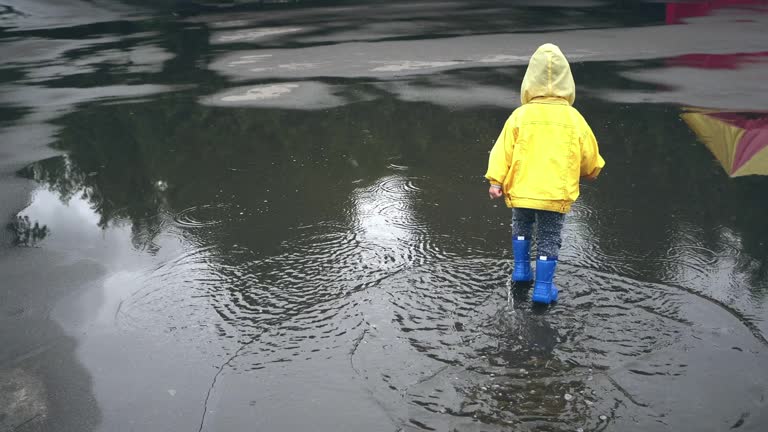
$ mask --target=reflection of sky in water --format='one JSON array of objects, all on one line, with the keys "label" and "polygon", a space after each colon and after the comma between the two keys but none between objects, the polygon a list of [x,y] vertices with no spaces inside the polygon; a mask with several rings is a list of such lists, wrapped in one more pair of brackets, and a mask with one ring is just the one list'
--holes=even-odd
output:
[{"label": "reflection of sky in water", "polygon": [[27,76],[32,81],[43,81],[55,77],[59,78],[71,75],[78,75],[98,72],[99,68],[111,67],[115,73],[121,68],[120,72],[131,73],[160,73],[164,62],[171,59],[175,56],[163,48],[152,44],[146,45],[139,45],[124,49],[103,49],[85,56],[73,58],[61,58],[48,62],[42,66],[28,69]]},{"label": "reflection of sky in water", "polygon": [[0,15],[0,25],[24,29],[41,29],[89,24],[96,22],[103,22],[129,18],[139,18],[136,14],[144,12],[135,5],[128,7],[118,2],[107,1],[73,0],[51,2],[44,0],[3,0],[2,5],[7,16]]},{"label": "reflection of sky in water", "polygon": [[[508,35],[477,35],[421,40],[416,48],[411,41],[386,41],[366,43],[351,42],[292,49],[273,49],[254,51],[232,51],[224,53],[210,64],[211,69],[237,79],[278,77],[289,78],[325,76],[346,77],[375,77],[388,78],[405,74],[422,74],[434,72],[434,68],[410,67],[408,63],[441,64],[443,68],[450,69],[487,65],[490,59],[500,63],[524,65],[534,49],[544,40],[559,44],[571,61],[616,61],[656,59],[691,53],[730,53],[736,47],[743,52],[763,51],[766,45],[765,16],[749,16],[752,22],[738,22],[731,17],[716,17],[703,22],[696,22],[683,26],[660,26],[591,30],[577,30],[547,33],[515,33],[513,45]],[[253,54],[268,54],[272,56],[263,69],[253,71],[246,67],[232,67],[232,63]],[[334,61],[316,70],[278,71],[275,67],[280,64],[301,63],[323,63],[329,59]],[[381,62],[400,67],[380,67]],[[676,44],[668,44],[668,40],[675,40]]]},{"label": "reflection of sky in water", "polygon": [[566,215],[565,223],[562,235],[563,237],[563,245],[561,255],[565,260],[583,258],[578,255],[589,253],[595,248],[597,243],[596,234],[594,227],[595,220],[594,215],[587,205],[582,201],[578,201],[573,205],[570,213]]},{"label": "reflection of sky in water", "polygon": [[[534,48],[544,40],[560,44],[572,62],[672,59],[692,53],[723,55],[728,53],[764,51],[767,41],[764,29],[768,17],[741,9],[719,10],[708,17],[689,18],[685,25],[662,25],[646,27],[574,30],[536,34],[516,33],[512,44],[507,36],[493,34],[461,36],[420,40],[417,45],[410,41],[344,42],[289,49],[279,48],[222,52],[208,67],[234,80],[276,78],[289,81],[320,77],[368,77],[382,80],[372,85],[392,93],[402,100],[432,103],[445,106],[465,107],[491,105],[508,107],[517,105],[517,80],[510,80],[508,87],[482,83],[470,83],[466,80],[445,78],[445,71],[487,66],[523,68]],[[659,69],[631,69],[621,74],[631,80],[661,85],[665,88],[649,91],[629,89],[598,90],[599,97],[622,102],[646,102],[681,103],[699,106],[746,109],[766,109],[760,98],[766,62],[752,62],[736,70],[698,70],[671,64]],[[326,94],[322,83],[309,82],[312,91],[290,92],[291,103],[284,98],[273,98],[274,105],[256,99],[244,88],[231,89],[202,100],[208,104],[223,105],[238,104],[259,106],[323,108],[353,102],[335,99]],[[230,35],[264,32],[270,37],[298,37],[295,27],[240,29],[225,34]],[[591,78],[579,78],[584,94],[590,94]],[[240,17],[240,24],[257,19],[246,15]],[[737,19],[749,16],[749,22]]]},{"label": "reflection of sky in water", "polygon": [[768,92],[768,56],[763,61],[744,65],[736,69],[705,69],[689,67],[670,67],[635,71],[622,73],[626,77],[636,81],[647,82],[663,87],[647,91],[612,90],[601,95],[611,101],[634,103],[672,103],[700,107],[716,108],[730,110],[768,110],[768,100],[765,96]]},{"label": "reflection of sky in water", "polygon": [[221,92],[201,99],[202,104],[218,106],[245,106],[271,108],[296,109],[318,109],[329,108],[345,104],[345,100],[333,94],[337,87],[317,82],[304,81],[306,82],[291,82],[243,87],[239,87]]},{"label": "reflection of sky in water", "polygon": [[374,185],[360,191],[356,194],[353,212],[357,217],[357,225],[361,232],[362,237],[371,243],[389,245],[406,242],[413,237],[406,226],[395,224],[396,220],[408,220],[412,218],[406,195],[398,193],[394,194],[387,190],[383,189],[382,185],[399,186],[404,184],[404,177],[393,175],[379,179]]},{"label": "reflection of sky in water", "polygon": [[214,43],[230,43],[254,41],[264,39],[271,36],[275,36],[293,33],[302,31],[303,29],[298,27],[286,28],[277,28],[270,28],[250,29],[227,32],[222,32],[213,36],[211,41]]},{"label": "reflection of sky in water", "polygon": [[[123,98],[130,99],[168,91],[173,88],[168,86],[151,84],[141,84],[137,85],[122,85],[106,86],[95,88],[55,88],[39,86],[8,86],[0,89],[0,93],[3,97],[6,103],[25,108],[32,107],[32,112],[22,121],[31,123],[44,122],[69,112],[78,105],[91,101]],[[46,101],[42,105],[40,101]]]},{"label": "reflection of sky in water", "polygon": [[[657,258],[660,280],[723,302],[739,311],[748,311],[763,310],[762,299],[751,295],[756,288],[750,279],[750,266],[756,260],[740,252],[743,248],[741,237],[728,228],[720,227],[716,232],[706,233],[699,227],[687,222],[678,222],[675,228],[668,233],[669,247]],[[766,331],[764,320],[757,314],[748,318]],[[708,246],[704,239],[709,234],[717,239],[716,246]]]},{"label": "reflection of sky in water", "polygon": [[[444,360],[456,362],[456,370],[473,369],[502,375],[518,371],[519,361],[527,361],[539,349],[526,349],[525,336],[534,344],[544,340],[547,355],[553,354],[584,364],[624,365],[630,357],[642,365],[647,354],[656,355],[651,362],[650,373],[658,373],[658,382],[668,382],[679,369],[659,366],[668,360],[658,352],[675,341],[679,331],[690,322],[708,322],[711,315],[728,315],[718,311],[687,317],[675,309],[676,302],[694,303],[679,287],[694,289],[749,313],[761,313],[762,309],[752,304],[762,300],[749,300],[749,284],[743,283],[743,277],[750,269],[733,266],[741,257],[730,257],[742,248],[739,235],[747,244],[750,224],[744,233],[723,229],[721,235],[722,250],[705,249],[699,227],[670,223],[678,233],[671,233],[669,248],[652,257],[653,250],[639,249],[649,255],[630,256],[625,244],[616,247],[615,256],[606,256],[601,249],[610,250],[612,243],[633,242],[634,228],[628,222],[620,223],[621,232],[612,237],[604,230],[617,199],[611,196],[602,207],[585,200],[577,203],[567,221],[563,253],[565,260],[557,275],[564,287],[564,303],[549,310],[547,314],[519,320],[520,325],[510,325],[495,313],[504,299],[483,298],[488,292],[503,290],[506,269],[495,268],[503,258],[487,259],[489,239],[483,238],[483,246],[473,250],[465,248],[472,225],[455,223],[455,231],[443,231],[446,226],[454,228],[452,223],[441,224],[441,218],[459,220],[465,210],[477,218],[487,217],[486,208],[469,210],[458,204],[457,210],[446,210],[445,200],[456,200],[453,188],[464,190],[477,169],[469,167],[444,183],[439,170],[429,172],[433,165],[418,167],[420,173],[428,172],[423,179],[409,177],[410,171],[390,166],[391,172],[383,177],[368,176],[348,195],[347,188],[326,201],[348,217],[343,222],[324,225],[314,220],[315,214],[308,210],[301,215],[310,223],[305,230],[275,229],[274,235],[285,240],[277,250],[258,248],[263,240],[259,231],[249,233],[250,219],[244,224],[204,224],[207,215],[218,221],[225,210],[213,206],[210,213],[201,209],[213,199],[202,192],[192,198],[175,196],[173,181],[167,196],[175,208],[164,201],[158,206],[174,213],[175,221],[160,221],[150,227],[158,230],[157,247],[150,250],[138,248],[129,222],[119,217],[104,230],[98,226],[101,217],[80,191],[65,203],[54,193],[45,189],[37,190],[21,214],[47,227],[51,233],[37,245],[44,250],[92,260],[110,268],[102,283],[104,294],[103,305],[81,308],[90,325],[103,326],[99,329],[78,329],[80,348],[87,365],[94,373],[93,381],[97,397],[105,412],[105,427],[127,423],[136,412],[150,412],[128,399],[143,400],[150,406],[155,396],[184,397],[194,416],[206,391],[214,387],[209,378],[219,366],[224,371],[211,398],[211,409],[225,414],[213,420],[219,426],[222,416],[243,421],[242,412],[254,413],[253,405],[238,412],[238,403],[259,398],[261,403],[269,398],[269,408],[259,407],[264,413],[281,404],[287,412],[296,407],[303,409],[310,405],[295,394],[308,377],[319,377],[315,390],[354,375],[349,366],[360,376],[359,382],[373,387],[380,380],[381,389],[357,388],[358,381],[348,380],[351,390],[360,390],[361,400],[371,393],[388,394],[391,382],[398,385],[389,408],[409,410],[417,419],[424,420],[415,405],[434,397],[436,409],[450,405],[452,396],[438,395],[430,387],[456,389],[462,400],[465,389],[481,389],[476,397],[483,408],[470,407],[460,413],[468,419],[477,414],[504,419],[509,413],[516,414],[528,402],[539,405],[540,401],[512,383],[507,389],[486,391],[487,377],[461,377],[455,384],[439,386]],[[334,107],[360,99],[346,99],[345,88],[379,95],[381,89],[402,101],[428,102],[445,106],[469,106],[492,105],[511,107],[518,103],[518,79],[510,74],[499,78],[498,69],[520,73],[535,45],[545,38],[561,43],[572,60],[600,60],[653,59],[697,51],[726,52],[745,44],[752,48],[765,42],[761,23],[737,24],[742,32],[736,39],[730,31],[738,28],[731,21],[717,19],[686,26],[599,30],[553,33],[509,35],[505,34],[412,41],[394,41],[370,44],[350,43],[289,50],[273,49],[233,53],[217,72],[235,79],[246,79],[237,86],[200,100],[204,104],[223,106],[247,106],[282,109]],[[114,86],[91,88],[43,88],[44,80],[62,75],[74,76],[99,70],[103,65],[111,73],[155,73],[166,67],[173,78],[189,76],[199,84],[211,76],[211,71],[194,71],[199,74],[174,75],[173,67],[188,68],[192,65],[204,65],[210,56],[223,55],[228,51],[218,44],[215,51],[186,52],[178,52],[178,62],[169,62],[176,35],[169,35],[168,40],[122,50],[106,44],[98,54],[91,49],[82,57],[66,48],[49,52],[54,61],[43,64],[26,63],[28,78],[36,80],[35,86],[6,88],[3,92],[31,110],[20,127],[31,131],[29,124],[49,121],[83,103],[103,98],[134,97],[140,93],[149,95],[169,90],[167,75],[151,77],[153,85],[137,86],[140,78],[132,75],[121,81],[115,77]],[[718,85],[737,77],[747,90],[749,80],[759,79],[762,69],[749,69],[760,65],[752,64],[730,74],[705,73],[693,86],[687,74],[696,74],[680,66],[658,71],[645,69],[638,61],[639,69],[620,63],[605,73],[614,78],[616,68],[630,67],[625,76],[632,80],[666,84],[669,88],[653,93],[658,100],[691,103],[690,97],[701,93],[701,98],[736,100],[741,104],[750,97],[759,97],[760,92],[721,94]],[[371,128],[383,137],[376,145],[404,138],[403,149],[419,145],[415,138],[435,144],[431,148],[424,144],[426,154],[435,149],[446,155],[431,154],[438,161],[476,158],[484,163],[488,144],[478,151],[470,144],[460,148],[452,143],[441,144],[428,130],[444,128],[448,116],[442,118],[443,109],[419,111],[424,105],[398,113],[409,117],[406,123],[402,117],[383,118],[384,127]],[[211,34],[208,29],[188,28],[190,34],[199,32],[203,45],[224,36],[230,44],[250,41],[265,45],[306,41],[313,37],[313,28],[303,32],[281,30],[242,20],[221,27],[233,27],[232,31]],[[222,133],[215,114],[223,112],[245,130],[263,126],[268,133],[286,129],[269,129],[268,122],[258,123],[264,111],[222,110],[204,108],[185,117],[190,133],[212,130],[218,138]],[[157,361],[142,354],[152,350],[128,349],[126,359],[109,358],[112,353],[102,347],[120,345],[120,336],[155,335],[163,333],[161,341],[175,340],[183,349],[160,347]],[[215,184],[216,159],[210,162],[210,172],[182,158],[178,166],[158,160],[157,154],[146,152],[124,163],[151,166],[155,172],[187,171],[198,180]],[[535,390],[557,401],[555,412],[560,412],[563,392],[570,391],[575,397],[572,405],[581,400],[579,394],[557,383],[561,371],[567,380],[572,378],[570,370],[541,363],[540,371],[545,377]],[[287,113],[336,130],[343,139],[349,129],[369,126],[354,115],[345,116],[342,125],[331,115],[319,120],[310,118],[324,113]],[[186,367],[177,360],[182,357],[187,360],[199,350],[213,352],[212,360],[198,366],[187,376],[153,373],[158,370],[175,372]],[[237,362],[225,363],[238,347],[237,334],[262,334],[264,344],[253,343],[252,352],[236,350],[244,356],[238,369]],[[616,139],[625,135],[615,129],[602,131],[608,152],[616,152],[617,147],[632,147]],[[148,132],[149,137],[157,140],[159,152],[165,152],[165,142],[182,143],[185,136]],[[452,189],[437,208],[426,202],[427,192],[443,187]],[[688,379],[697,380],[714,370],[705,360],[714,350],[695,353],[702,369],[709,372],[688,374]],[[124,206],[136,206],[135,202],[121,196],[123,190],[109,189],[104,199],[114,199],[119,210]],[[616,403],[631,406],[632,400],[627,400],[608,387],[605,397],[605,406]],[[324,400],[342,405],[358,395],[344,389]],[[477,115],[470,124],[458,124],[458,133],[463,127],[472,128],[472,135],[484,135],[486,127]],[[249,395],[250,384],[263,385],[262,376],[269,376],[270,392],[256,396]],[[374,26],[381,36],[408,30],[408,24],[398,23],[392,26]],[[307,354],[306,369],[284,361],[291,353]],[[331,358],[329,353],[309,354],[309,349],[333,347],[333,364],[317,362],[318,357]],[[75,127],[87,129],[89,119],[75,118],[74,127],[66,117],[63,137]],[[709,402],[710,406],[723,407],[727,414],[740,413],[741,399],[733,404]],[[503,220],[503,257],[508,257],[509,236],[507,215]],[[70,142],[60,147],[72,151],[73,157],[85,158],[83,150]],[[331,85],[321,81],[340,77],[363,78],[351,86],[336,79]],[[520,394],[529,399],[510,410],[507,399]],[[487,365],[486,354],[499,354],[503,367]],[[612,109],[610,105],[592,101],[583,105],[589,110]],[[248,367],[275,360],[271,370],[258,372]],[[670,284],[642,282],[650,271]],[[123,370],[145,370],[149,378],[141,381]],[[609,195],[612,178],[608,178],[594,188]],[[474,67],[475,75],[458,71],[453,77],[442,70]],[[167,104],[162,100],[158,106],[168,105],[168,112],[186,114],[175,102]],[[360,315],[366,318],[379,315],[378,326],[366,327]],[[365,147],[360,153],[389,152],[390,148]],[[371,111],[360,110],[360,115],[374,117],[384,110],[368,107]],[[188,243],[176,237],[181,231],[195,238]],[[202,384],[204,388],[182,389],[180,383]],[[231,241],[250,244],[253,248],[225,246]],[[420,358],[417,352],[441,360],[439,364]],[[741,385],[753,378],[740,375],[733,386]],[[266,84],[259,79],[277,77],[282,82]],[[444,379],[455,382],[454,370],[448,369]],[[362,167],[367,169],[373,164],[358,154]],[[43,139],[16,140],[22,144],[47,141]],[[264,322],[273,327],[275,334],[264,333]],[[586,415],[598,415],[601,408],[586,409]],[[137,216],[130,222],[141,227],[144,218]],[[343,154],[355,153],[342,145],[337,152]],[[386,128],[406,132],[387,136]],[[539,381],[540,377],[521,377],[519,381]],[[162,121],[166,111],[151,111]],[[47,56],[35,54],[36,61],[47,62]],[[614,169],[621,172],[621,162],[614,158]],[[326,395],[321,391],[310,390],[311,397]],[[224,232],[227,240],[219,242],[218,229]],[[283,171],[263,172],[279,178]],[[699,388],[691,384],[677,387],[688,390]],[[640,116],[654,114],[637,107]],[[112,375],[106,366],[120,365]],[[631,418],[623,410],[615,418]],[[408,104],[398,104],[394,109],[411,108]],[[156,415],[172,423],[173,416]],[[575,351],[552,350],[554,345]],[[328,30],[329,40],[340,35]],[[592,79],[593,83],[602,76],[602,69]],[[101,39],[98,43],[111,44],[114,40]],[[679,38],[683,33],[701,37]],[[197,379],[203,369],[211,373]],[[337,327],[354,332],[337,333]],[[439,430],[445,429],[437,422],[431,424]],[[241,158],[241,153],[221,157]],[[641,375],[640,380],[650,381],[649,375]],[[338,407],[331,402],[327,413]],[[215,85],[234,85],[217,80]],[[501,119],[506,113],[492,111]],[[333,337],[324,340],[326,329]],[[378,295],[385,289],[391,297]],[[309,171],[308,182],[317,174]],[[489,322],[493,325],[490,329],[480,324]],[[728,345],[723,345],[725,352],[732,353]],[[667,416],[666,406],[658,411]],[[486,234],[482,226],[476,235]],[[662,43],[669,40],[680,41],[674,44]],[[416,185],[425,186],[424,195]],[[382,372],[391,372],[383,381]],[[285,382],[285,374],[295,378]],[[570,422],[572,416],[558,419]],[[664,314],[678,321],[665,320]],[[499,406],[492,405],[498,395]],[[648,398],[636,397],[647,404]],[[641,207],[642,196],[635,201]],[[714,362],[715,366],[732,363]],[[141,191],[149,196],[156,192]],[[226,135],[233,129],[222,129]],[[360,135],[350,134],[354,141]],[[635,137],[630,130],[625,136]],[[628,395],[637,396],[630,388]],[[360,416],[370,419],[365,411]],[[128,123],[129,127],[144,123]],[[111,332],[116,325],[120,332]],[[285,328],[273,325],[281,322]],[[732,378],[728,370],[722,373]],[[214,87],[212,93],[223,89]],[[135,408],[125,410],[127,404]]]},{"label": "reflection of sky in water", "polygon": [[34,192],[30,205],[23,210],[19,214],[48,227],[51,232],[43,242],[44,248],[59,250],[75,249],[88,254],[97,252],[87,252],[99,250],[98,254],[104,254],[113,258],[131,251],[130,244],[130,227],[117,225],[113,226],[106,230],[102,230],[99,226],[100,216],[80,194],[74,196],[66,202],[62,202],[58,195],[46,189],[39,189]]},{"label": "reflection of sky in water", "polygon": [[[298,109],[321,109],[335,107],[373,98],[369,91],[355,91],[352,98],[339,96],[346,89],[342,86],[332,85],[311,81],[302,81],[239,87],[226,90],[216,94],[202,98],[201,102],[206,105],[221,106],[245,106],[269,108]],[[395,95],[401,100],[409,102],[426,102],[444,106],[457,107],[492,106],[511,107],[519,103],[519,94],[515,88],[480,84],[468,86],[462,83],[460,79],[438,78],[418,82],[407,80],[378,82],[374,87]]]},{"label": "reflection of sky in water", "polygon": [[[41,270],[54,287],[62,280],[68,294],[57,302],[44,319],[59,323],[67,334],[77,338],[76,351],[79,359],[89,372],[87,384],[102,411],[103,421],[109,425],[142,424],[149,422],[146,417],[136,416],[136,412],[148,412],[159,399],[164,403],[199,405],[199,395],[208,387],[207,379],[192,379],[219,361],[210,351],[219,353],[222,349],[209,343],[218,337],[210,323],[218,318],[206,297],[193,295],[195,286],[190,283],[196,277],[206,276],[205,271],[174,260],[189,245],[182,245],[177,237],[166,235],[158,237],[158,250],[155,255],[132,247],[132,233],[130,223],[113,223],[104,229],[99,227],[100,216],[80,191],[64,203],[55,192],[41,188],[35,191],[28,206],[18,214],[48,226],[50,234],[37,245],[49,256],[60,256]],[[191,349],[189,343],[181,344],[172,338],[180,333],[180,328],[189,329],[187,333],[208,342],[204,348]],[[143,429],[152,431],[160,422],[162,430],[172,430],[180,424],[175,415],[152,419],[152,426],[147,424]],[[178,271],[165,278],[155,278],[154,273],[162,263],[169,263]],[[150,381],[137,376],[145,373],[156,374]],[[88,270],[94,267],[96,273],[92,280]],[[46,349],[59,341],[46,341]],[[176,355],[167,356],[168,350],[175,350]],[[190,368],[190,362],[195,362],[195,369]],[[178,388],[179,397],[174,397]]]},{"label": "reflection of sky in water", "polygon": [[[19,158],[26,164],[51,155],[52,151],[48,147],[60,127],[49,122],[70,112],[80,105],[90,102],[132,99],[173,90],[173,86],[137,80],[123,81],[111,78],[100,86],[89,86],[92,75],[97,82],[103,79],[103,75],[117,76],[121,74],[151,74],[160,72],[168,60],[174,58],[174,54],[157,44],[142,41],[155,37],[156,33],[147,31],[121,37],[100,34],[83,36],[77,39],[44,39],[32,37],[5,40],[0,45],[0,57],[9,60],[2,65],[20,74],[23,78],[4,82],[0,87],[0,98],[6,106],[24,113],[22,118],[15,123],[0,129],[0,138],[9,157],[2,160],[9,165],[0,164],[0,171],[9,166],[11,172],[17,168],[15,158]],[[82,6],[87,10],[90,6],[75,2],[69,5],[75,10]],[[51,80],[65,80],[66,84],[48,86]],[[21,10],[28,6],[34,8],[42,5],[35,2],[22,5]],[[29,16],[30,24],[40,16]],[[97,17],[91,16],[89,20],[98,21]]]},{"label": "reflection of sky in water", "polygon": [[[120,269],[134,267],[149,258],[145,250],[136,249],[132,241],[135,234],[132,230],[130,222],[112,222],[103,230],[99,225],[101,216],[84,196],[84,193],[77,193],[65,202],[55,193],[43,188],[35,190],[28,206],[17,214],[21,217],[28,216],[30,220],[48,228],[49,233],[37,246],[50,250],[63,252],[84,258],[95,259],[109,267]],[[179,249],[178,239],[167,236],[161,236],[155,240],[159,243],[157,249],[165,256]]]},{"label": "reflection of sky in water", "polygon": [[[294,21],[305,25],[310,14],[315,18],[313,22],[321,22],[336,30],[332,32],[303,31],[279,40],[310,44],[348,41],[374,40],[427,34],[434,35],[443,33],[500,32],[507,30],[512,22],[516,31],[579,27],[584,25],[576,20],[557,23],[543,24],[535,20],[524,20],[525,15],[520,11],[532,7],[587,8],[601,6],[599,2],[589,1],[517,1],[512,5],[485,4],[481,8],[461,2],[393,2],[345,6],[325,6],[321,8],[301,8],[282,10],[271,10],[269,14],[239,13],[227,13],[194,17],[189,21],[206,23],[214,29],[238,29],[234,31],[215,33],[212,40],[219,43],[222,36],[256,33],[253,40],[259,42],[264,39],[259,33],[274,29],[273,24]],[[477,24],[481,22],[488,25],[469,29],[463,21]]]},{"label": "reflection of sky in water", "polygon": [[376,66],[371,69],[372,72],[395,72],[414,71],[428,69],[438,69],[458,65],[462,62],[450,61],[436,61],[432,62],[428,61],[420,61],[407,60],[403,61],[383,62],[376,61],[372,62],[375,65],[379,63],[383,63],[383,66]]},{"label": "reflection of sky in water", "polygon": [[411,265],[416,257],[409,251],[418,246],[421,238],[419,222],[412,207],[413,196],[418,191],[412,184],[408,177],[400,174],[393,174],[379,179],[372,185],[358,190],[354,193],[352,210],[353,222],[361,244],[363,259],[368,262],[376,263],[382,267],[391,267],[391,264],[400,265]]},{"label": "reflection of sky in water", "polygon": [[401,100],[409,102],[427,102],[442,106],[461,107],[496,106],[508,108],[519,105],[519,93],[516,87],[511,85],[507,87],[481,84],[467,85],[458,79],[451,80],[446,78],[435,77],[422,82],[404,80],[400,81],[384,81],[377,86],[395,95]]}]

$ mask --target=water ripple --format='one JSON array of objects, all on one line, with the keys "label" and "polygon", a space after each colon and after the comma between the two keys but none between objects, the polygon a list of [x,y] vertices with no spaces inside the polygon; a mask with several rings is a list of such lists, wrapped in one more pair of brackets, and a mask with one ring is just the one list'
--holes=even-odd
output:
[{"label": "water ripple", "polygon": [[172,215],[172,220],[177,227],[184,228],[197,228],[214,226],[222,223],[221,216],[222,211],[230,207],[222,205],[202,205],[190,207]]},{"label": "water ripple", "polygon": [[[509,283],[509,256],[493,257],[486,242],[460,232],[461,226],[447,230],[424,218],[421,206],[431,205],[423,188],[425,179],[394,169],[392,173],[368,185],[359,184],[337,217],[292,227],[276,249],[268,253],[242,246],[206,246],[195,230],[221,221],[221,207],[192,207],[173,216],[175,227],[191,232],[188,251],[145,274],[141,289],[122,305],[121,324],[128,327],[171,328],[180,321],[189,327],[190,342],[200,343],[200,331],[237,354],[226,366],[236,373],[260,371],[295,362],[344,358],[373,398],[396,420],[416,428],[442,430],[463,425],[470,429],[573,430],[573,425],[596,430],[603,428],[628,406],[646,407],[613,378],[619,372],[640,377],[685,375],[685,364],[644,361],[674,348],[704,320],[699,310],[727,312],[759,336],[753,319],[728,306],[685,287],[712,278],[712,269],[734,265],[733,248],[713,250],[696,241],[698,233],[684,232],[677,237],[675,245],[657,256],[636,256],[623,252],[610,252],[612,244],[579,240],[590,231],[592,211],[577,205],[566,232],[569,246],[557,270],[562,302],[544,311],[530,306],[530,286]],[[649,279],[645,265],[662,271]]]}]

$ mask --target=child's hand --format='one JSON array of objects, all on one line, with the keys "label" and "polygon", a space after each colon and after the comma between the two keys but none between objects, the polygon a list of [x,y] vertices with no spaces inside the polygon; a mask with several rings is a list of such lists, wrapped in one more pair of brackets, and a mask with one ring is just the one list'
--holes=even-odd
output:
[{"label": "child's hand", "polygon": [[490,199],[496,199],[502,197],[503,194],[500,186],[496,185],[491,185],[488,192],[489,194]]}]

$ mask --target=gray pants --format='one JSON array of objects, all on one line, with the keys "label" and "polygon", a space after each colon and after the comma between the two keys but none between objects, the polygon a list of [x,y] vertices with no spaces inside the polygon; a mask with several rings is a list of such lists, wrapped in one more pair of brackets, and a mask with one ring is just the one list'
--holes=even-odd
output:
[{"label": "gray pants", "polygon": [[536,223],[536,232],[537,256],[544,256],[557,259],[562,242],[561,234],[565,217],[562,213],[540,210],[521,208],[513,208],[513,223],[512,230],[514,237],[523,236],[529,240],[533,238],[534,223]]}]

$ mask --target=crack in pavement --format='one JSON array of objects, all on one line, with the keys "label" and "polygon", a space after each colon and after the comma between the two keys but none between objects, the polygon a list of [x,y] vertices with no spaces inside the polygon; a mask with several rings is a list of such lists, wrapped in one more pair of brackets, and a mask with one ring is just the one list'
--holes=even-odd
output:
[{"label": "crack in pavement", "polygon": [[362,332],[355,340],[351,349],[349,355],[350,364],[352,368],[358,376],[362,376],[359,371],[354,364],[354,356],[356,352],[366,335],[369,331],[369,328],[365,328]]},{"label": "crack in pavement", "polygon": [[24,426],[32,422],[41,417],[42,417],[42,414],[36,414],[36,415],[13,427],[12,431],[17,431]]},{"label": "crack in pavement", "polygon": [[637,400],[622,386],[611,376],[607,374],[604,375],[610,383],[631,402],[637,406],[645,408],[650,408],[650,406]]},{"label": "crack in pavement", "polygon": [[204,426],[205,420],[208,410],[208,402],[211,394],[216,384],[217,380],[219,376],[223,371],[225,367],[229,366],[234,359],[239,356],[242,351],[248,346],[254,342],[259,338],[255,337],[250,340],[239,347],[232,356],[230,356],[228,360],[219,367],[216,373],[213,378],[212,382],[207,392],[206,397],[204,403],[204,407],[198,432],[202,432]]}]

